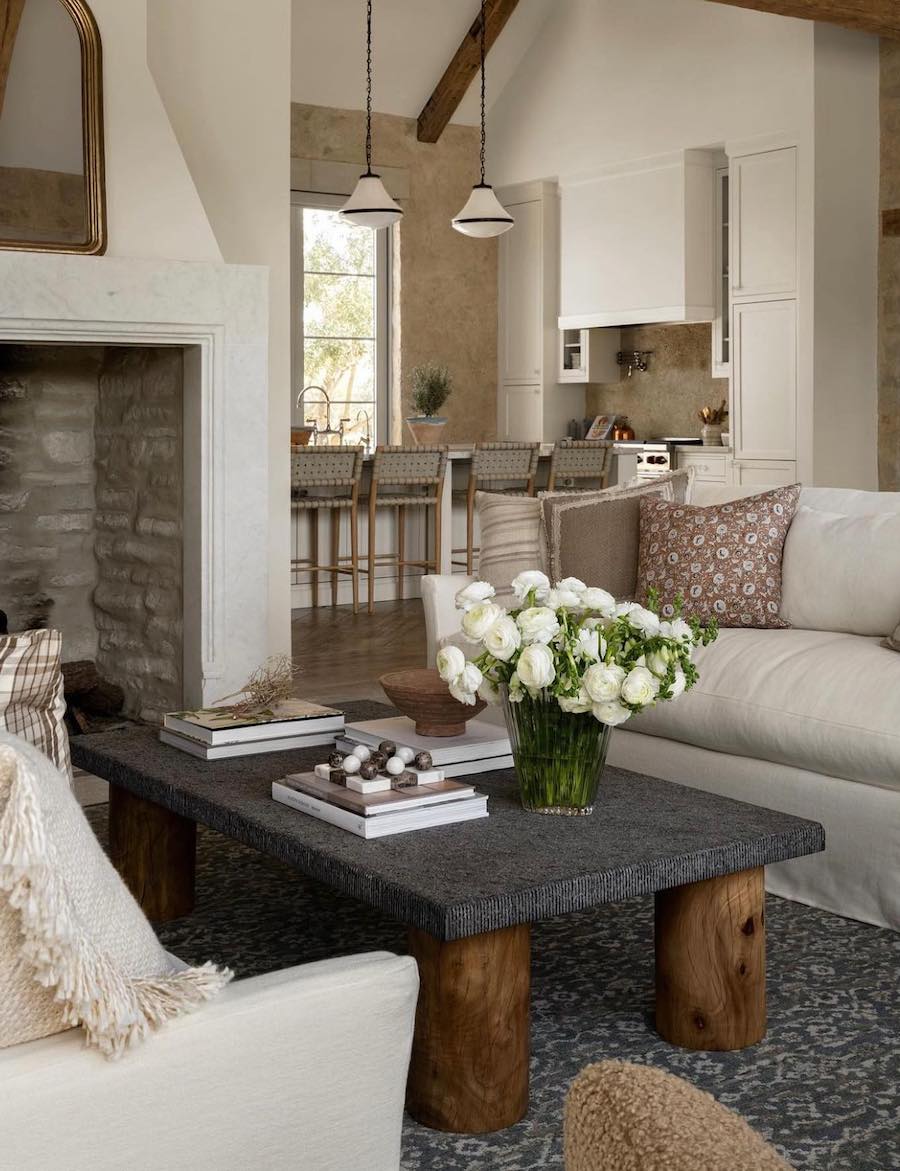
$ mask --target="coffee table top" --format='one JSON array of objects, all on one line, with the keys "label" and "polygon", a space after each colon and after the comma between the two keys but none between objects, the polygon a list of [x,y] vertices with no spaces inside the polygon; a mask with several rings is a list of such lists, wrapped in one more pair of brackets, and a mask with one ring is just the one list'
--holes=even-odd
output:
[{"label": "coffee table top", "polygon": [[[586,817],[540,816],[521,809],[513,769],[470,778],[489,798],[489,818],[368,841],[277,803],[271,797],[271,782],[288,773],[311,769],[327,750],[315,748],[206,763],[159,742],[154,729],[137,728],[72,738],[71,749],[75,764],[137,795],[293,865],[303,872],[442,940],[453,940],[818,852],[824,849],[824,830],[818,823],[615,768],[605,770],[593,815]],[[390,710],[377,703],[343,704],[349,720],[376,718]]]}]

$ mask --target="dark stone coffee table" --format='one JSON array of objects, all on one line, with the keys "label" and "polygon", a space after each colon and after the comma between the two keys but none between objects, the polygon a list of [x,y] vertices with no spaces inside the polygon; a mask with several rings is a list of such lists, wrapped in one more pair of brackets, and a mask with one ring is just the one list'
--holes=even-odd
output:
[{"label": "dark stone coffee table", "polygon": [[[618,769],[607,768],[593,816],[581,818],[537,816],[520,808],[512,769],[473,778],[490,797],[488,819],[367,841],[272,801],[270,782],[290,772],[308,770],[325,753],[321,748],[204,763],[160,743],[153,730],[140,728],[72,739],[74,763],[110,782],[110,846],[114,861],[150,918],[161,920],[189,913],[193,905],[195,824],[200,823],[295,866],[308,875],[404,921],[422,979],[406,1105],[415,1119],[439,1129],[470,1133],[501,1129],[524,1117],[528,1099],[531,922],[651,892],[656,896],[656,1027],[664,1039],[694,1049],[737,1049],[757,1042],[765,1033],[764,865],[822,851],[825,834],[820,824]],[[382,705],[346,704],[348,719],[369,719],[386,711]]]}]

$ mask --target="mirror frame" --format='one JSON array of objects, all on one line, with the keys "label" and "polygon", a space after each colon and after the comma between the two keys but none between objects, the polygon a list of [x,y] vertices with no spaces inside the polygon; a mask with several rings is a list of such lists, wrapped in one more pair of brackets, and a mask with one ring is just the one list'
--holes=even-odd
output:
[{"label": "mirror frame", "polygon": [[97,255],[104,253],[107,245],[102,73],[102,55],[100,34],[94,15],[85,0],[58,0],[76,26],[81,54],[81,95],[86,239],[80,243],[33,242],[0,238],[0,250]]}]

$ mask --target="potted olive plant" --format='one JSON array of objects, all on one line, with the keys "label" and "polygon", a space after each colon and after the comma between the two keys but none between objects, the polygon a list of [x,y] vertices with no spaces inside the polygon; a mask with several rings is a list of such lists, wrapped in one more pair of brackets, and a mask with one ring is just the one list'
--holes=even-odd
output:
[{"label": "potted olive plant", "polygon": [[432,363],[427,363],[414,368],[412,374],[412,405],[416,414],[407,418],[406,422],[415,443],[422,446],[440,443],[443,428],[448,420],[438,413],[452,392],[452,381],[448,368]]}]

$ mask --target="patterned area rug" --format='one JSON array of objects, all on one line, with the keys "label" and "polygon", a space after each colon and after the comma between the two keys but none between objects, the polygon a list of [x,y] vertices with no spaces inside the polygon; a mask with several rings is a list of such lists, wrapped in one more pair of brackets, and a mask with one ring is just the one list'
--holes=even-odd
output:
[{"label": "patterned area rug", "polygon": [[[767,907],[769,955],[769,1034],[760,1045],[736,1054],[704,1054],[675,1049],[658,1038],[652,1028],[653,981],[652,900],[641,899],[536,925],[533,934],[533,1017],[530,1110],[525,1122],[498,1134],[463,1138],[430,1131],[406,1119],[403,1171],[526,1171],[562,1167],[562,1111],[567,1086],[583,1066],[608,1057],[652,1064],[685,1077],[743,1115],[795,1168],[819,1171],[888,1171],[900,1168],[900,1003],[898,999],[900,936],[770,896]],[[404,951],[404,928],[365,906],[308,881],[287,866],[202,828],[199,833],[197,908],[192,916],[164,926],[159,933],[167,949],[191,963],[212,959],[232,966],[239,978],[341,954],[378,949]],[[99,837],[106,841],[106,805],[87,811]]]}]

